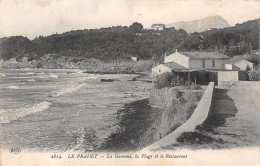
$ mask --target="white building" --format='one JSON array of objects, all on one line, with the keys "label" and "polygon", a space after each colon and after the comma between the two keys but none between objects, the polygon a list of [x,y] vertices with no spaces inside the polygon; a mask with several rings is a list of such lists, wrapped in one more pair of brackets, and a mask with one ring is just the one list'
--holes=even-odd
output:
[{"label": "white building", "polygon": [[221,54],[217,52],[178,52],[176,49],[176,52],[167,56],[165,56],[164,61],[164,63],[159,65],[152,68],[152,74],[153,76],[167,72],[171,72],[173,70],[177,71],[178,70],[224,70],[224,66],[226,61],[229,60],[229,57],[225,55]]},{"label": "white building", "polygon": [[162,30],[166,27],[165,26],[164,24],[152,24],[151,28],[152,26],[152,30],[153,29],[157,31],[161,31]]},{"label": "white building", "polygon": [[164,63],[174,62],[188,69],[224,69],[224,65],[225,63],[229,58],[228,56],[221,54],[217,52],[177,52],[177,49],[176,52],[164,58]]},{"label": "white building", "polygon": [[152,68],[152,76],[160,75],[161,74],[167,72],[172,72],[172,70],[183,70],[187,69],[187,68],[178,64],[174,62],[168,62],[170,63],[161,64]]},{"label": "white building", "polygon": [[133,56],[130,58],[134,61],[138,61],[138,58]]},{"label": "white building", "polygon": [[250,68],[248,69],[253,69],[254,65],[253,63],[248,61],[244,59],[231,59],[227,61],[226,60],[225,69],[228,70],[236,70],[234,69],[242,70],[246,70],[248,66]]}]

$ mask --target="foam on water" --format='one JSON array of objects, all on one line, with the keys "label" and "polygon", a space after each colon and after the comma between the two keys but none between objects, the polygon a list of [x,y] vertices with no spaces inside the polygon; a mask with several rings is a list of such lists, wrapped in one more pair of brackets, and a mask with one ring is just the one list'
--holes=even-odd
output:
[{"label": "foam on water", "polygon": [[26,81],[31,82],[35,82],[35,80],[33,79],[29,79]]},{"label": "foam on water", "polygon": [[30,72],[26,73],[26,75],[32,75],[36,73],[33,72]]},{"label": "foam on water", "polygon": [[19,87],[17,86],[10,86],[5,88],[9,89],[19,89]]},{"label": "foam on water", "polygon": [[54,74],[49,74],[48,77],[53,78],[58,78],[58,75]]},{"label": "foam on water", "polygon": [[38,76],[34,76],[37,78],[59,78],[58,75],[54,74],[50,74],[48,75],[42,76],[44,75]]},{"label": "foam on water", "polygon": [[76,85],[72,85],[68,87],[62,89],[56,92],[51,93],[50,96],[53,97],[59,97],[59,96],[72,93],[80,89],[85,85],[83,84],[80,84]]},{"label": "foam on water", "polygon": [[78,128],[74,131],[77,136],[76,145],[71,149],[74,151],[78,151],[84,142],[85,136],[85,132],[86,134],[85,128],[82,126],[78,126]]},{"label": "foam on water", "polygon": [[1,124],[6,123],[10,123],[10,122],[26,116],[34,113],[43,111],[49,108],[49,107],[52,103],[45,101],[42,102],[37,104],[36,104],[32,106],[28,106],[24,108],[11,109],[3,110],[0,111],[0,122]]}]

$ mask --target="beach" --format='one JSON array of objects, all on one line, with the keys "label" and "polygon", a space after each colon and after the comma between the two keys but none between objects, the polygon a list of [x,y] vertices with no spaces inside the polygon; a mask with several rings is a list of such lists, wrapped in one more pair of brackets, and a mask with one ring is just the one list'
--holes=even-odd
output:
[{"label": "beach", "polygon": [[[131,81],[138,75],[120,74],[99,75],[83,73],[83,71],[75,69],[5,69],[1,71],[1,110],[0,116],[1,142],[3,149],[7,148],[18,147],[24,150],[33,151],[94,151],[100,149],[113,135],[123,128],[120,119],[118,119],[118,110],[122,109],[127,104],[148,98],[151,85],[151,83],[140,81]],[[101,79],[113,79],[113,82],[100,82]]]}]

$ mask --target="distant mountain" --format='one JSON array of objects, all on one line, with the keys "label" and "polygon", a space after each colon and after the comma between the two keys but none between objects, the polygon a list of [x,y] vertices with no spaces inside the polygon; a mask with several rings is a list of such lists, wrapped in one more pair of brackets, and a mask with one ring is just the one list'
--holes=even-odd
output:
[{"label": "distant mountain", "polygon": [[176,29],[183,29],[187,31],[188,33],[199,32],[200,32],[214,28],[221,28],[230,27],[229,23],[224,19],[221,16],[217,15],[215,16],[210,16],[203,19],[190,21],[189,22],[185,22],[183,21],[170,24],[166,24],[167,29],[168,28],[173,27]]}]

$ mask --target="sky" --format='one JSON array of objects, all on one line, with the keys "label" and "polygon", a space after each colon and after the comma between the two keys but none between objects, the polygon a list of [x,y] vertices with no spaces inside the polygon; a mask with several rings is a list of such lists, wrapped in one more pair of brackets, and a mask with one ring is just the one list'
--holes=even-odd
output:
[{"label": "sky", "polygon": [[145,27],[149,27],[155,23],[172,23],[180,21],[189,21],[203,18],[214,15],[219,15],[228,21],[231,26],[236,24],[255,19],[260,18],[260,0],[0,0],[0,37],[5,37],[19,35],[25,36],[31,39],[41,35],[44,36],[50,35],[54,33],[61,33],[72,30],[83,29],[90,29],[122,25],[123,26],[128,26],[135,22],[141,22]]}]

